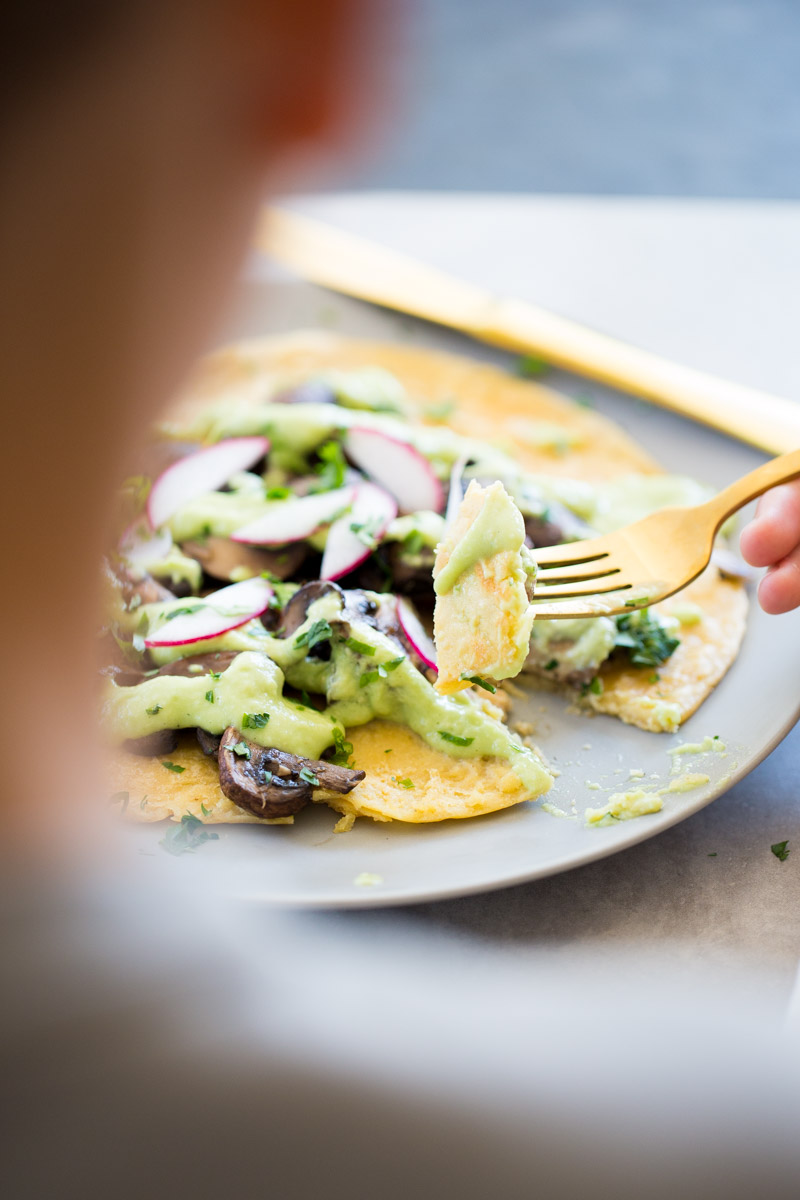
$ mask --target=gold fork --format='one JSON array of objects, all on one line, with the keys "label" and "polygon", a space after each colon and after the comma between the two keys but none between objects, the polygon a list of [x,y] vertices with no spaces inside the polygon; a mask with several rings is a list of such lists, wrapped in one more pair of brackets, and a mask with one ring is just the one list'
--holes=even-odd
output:
[{"label": "gold fork", "polygon": [[662,600],[690,584],[709,564],[716,534],[726,519],[753,499],[777,485],[800,477],[800,449],[767,461],[701,505],[664,508],[635,523],[602,537],[532,551],[538,567],[534,592],[535,618],[579,618],[624,613]]}]

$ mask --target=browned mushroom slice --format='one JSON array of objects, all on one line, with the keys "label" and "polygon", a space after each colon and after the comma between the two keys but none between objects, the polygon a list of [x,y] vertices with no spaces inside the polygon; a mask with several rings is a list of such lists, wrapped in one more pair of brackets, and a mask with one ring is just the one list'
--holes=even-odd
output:
[{"label": "browned mushroom slice", "polygon": [[218,756],[219,749],[221,741],[221,736],[212,734],[199,727],[196,730],[197,740],[204,754],[209,757],[213,757]]},{"label": "browned mushroom slice", "polygon": [[332,592],[337,593],[344,601],[344,595],[341,588],[333,582],[319,580],[315,580],[305,584],[293,595],[284,609],[282,623],[283,637],[290,639],[307,618],[307,611],[310,605],[323,596]]},{"label": "browned mushroom slice", "polygon": [[552,500],[539,516],[525,516],[524,520],[527,537],[531,540],[533,547],[546,547],[572,541],[584,539],[592,536],[592,531],[589,526],[564,505]]},{"label": "browned mushroom slice", "polygon": [[105,561],[105,567],[109,574],[113,586],[119,588],[121,596],[127,608],[131,608],[131,602],[136,600],[137,604],[157,603],[176,599],[175,594],[148,574],[137,574],[127,569],[119,559],[113,562]]},{"label": "browned mushroom slice", "polygon": [[154,732],[145,736],[135,739],[128,739],[123,743],[124,749],[133,754],[141,756],[158,756],[171,753],[175,750],[178,744],[178,736],[177,731],[168,729]]},{"label": "browned mushroom slice", "polygon": [[242,568],[257,576],[267,571],[280,580],[287,579],[298,570],[308,553],[307,548],[303,543],[296,543],[278,551],[268,550],[239,543],[223,537],[210,536],[202,540],[184,542],[181,547],[183,553],[195,559],[207,574],[216,579],[233,581]]},{"label": "browned mushroom slice", "polygon": [[239,651],[220,651],[194,655],[177,659],[159,668],[157,672],[157,676],[169,676],[194,677],[198,675],[214,672],[218,674],[224,672],[238,655]]},{"label": "browned mushroom slice", "polygon": [[293,815],[311,803],[315,788],[345,794],[349,792],[365,777],[365,773],[318,760],[304,758],[272,748],[265,748],[244,739],[239,730],[230,726],[223,735],[219,751],[220,785],[224,794],[240,807],[260,817],[273,818]]}]

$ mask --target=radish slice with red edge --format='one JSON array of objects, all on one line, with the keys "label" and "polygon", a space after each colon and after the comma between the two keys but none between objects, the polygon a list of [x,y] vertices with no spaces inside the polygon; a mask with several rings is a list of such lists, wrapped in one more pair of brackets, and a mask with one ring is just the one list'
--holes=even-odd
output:
[{"label": "radish slice with red edge", "polygon": [[150,565],[164,559],[172,548],[173,542],[169,530],[165,529],[154,532],[145,518],[140,517],[125,530],[119,541],[119,554],[131,567],[146,571]]},{"label": "radish slice with red edge", "polygon": [[437,671],[436,649],[434,644],[411,605],[402,597],[397,598],[397,615],[402,631],[415,652],[427,667]]},{"label": "radish slice with red edge", "polygon": [[231,536],[231,540],[254,545],[281,545],[301,540],[309,537],[322,526],[331,522],[354,502],[356,487],[346,487],[301,497],[293,497],[276,503],[268,512],[238,529]]},{"label": "radish slice with red edge", "polygon": [[201,495],[221,489],[237,472],[248,469],[265,456],[270,446],[269,440],[261,435],[226,439],[180,459],[165,469],[152,485],[147,502],[147,515],[153,529],[159,529],[185,504]]},{"label": "radish slice with red edge", "polygon": [[370,478],[395,497],[402,512],[408,513],[426,510],[441,512],[444,505],[444,490],[427,459],[410,444],[378,430],[362,427],[354,427],[349,430],[344,439],[344,448],[351,461]]},{"label": "radish slice with red edge", "polygon": [[366,560],[385,533],[390,523],[397,515],[397,504],[390,494],[374,484],[364,483],[356,486],[356,494],[351,511],[334,522],[329,530],[320,571],[320,579],[333,581],[349,573]]},{"label": "radish slice with red edge", "polygon": [[168,616],[159,629],[144,639],[148,648],[181,646],[218,637],[261,615],[268,607],[275,591],[265,579],[252,578],[221,589],[202,598],[189,598],[172,619]]}]

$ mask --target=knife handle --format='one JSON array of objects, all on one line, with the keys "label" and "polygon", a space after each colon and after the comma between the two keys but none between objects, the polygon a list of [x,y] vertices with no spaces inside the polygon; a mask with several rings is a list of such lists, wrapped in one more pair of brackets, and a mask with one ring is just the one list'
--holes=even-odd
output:
[{"label": "knife handle", "polygon": [[773,455],[800,447],[800,404],[680,365],[522,301],[498,299],[478,310],[466,331],[479,340],[508,349],[536,354],[547,362],[639,396],[757,446]]}]

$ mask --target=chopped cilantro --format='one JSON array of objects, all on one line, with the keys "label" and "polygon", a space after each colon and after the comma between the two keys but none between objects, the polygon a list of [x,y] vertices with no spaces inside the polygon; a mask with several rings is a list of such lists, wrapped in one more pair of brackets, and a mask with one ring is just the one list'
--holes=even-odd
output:
[{"label": "chopped cilantro", "polygon": [[288,498],[292,494],[290,488],[283,486],[277,486],[266,489],[265,498],[268,500],[280,500]]},{"label": "chopped cilantro", "polygon": [[402,541],[401,545],[403,553],[410,555],[418,555],[425,545],[425,540],[423,534],[418,530],[412,530]]},{"label": "chopped cilantro", "polygon": [[715,857],[717,856],[717,852],[711,852],[706,855],[709,857]]},{"label": "chopped cilantro", "polygon": [[305,782],[313,786],[319,786],[319,778],[308,768],[302,768],[299,773],[299,778]]},{"label": "chopped cilantro", "polygon": [[599,695],[603,693],[603,681],[599,676],[595,676],[591,681],[589,685],[589,690],[592,694]]},{"label": "chopped cilantro", "polygon": [[205,693],[205,700],[212,704],[215,702],[215,694],[212,688]]},{"label": "chopped cilantro", "polygon": [[211,679],[215,682],[219,681],[221,677],[222,672],[216,672],[212,670],[209,673]]},{"label": "chopped cilantro", "polygon": [[345,645],[350,649],[357,653],[372,656],[375,652],[375,648],[366,643],[362,642],[351,636],[345,640]]},{"label": "chopped cilantro", "polygon": [[230,746],[226,747],[229,751],[248,760],[251,758],[251,753],[246,741],[241,740]]},{"label": "chopped cilantro", "polygon": [[270,719],[269,713],[263,712],[261,713],[244,713],[242,717],[242,728],[264,728]]},{"label": "chopped cilantro", "polygon": [[487,680],[477,675],[469,675],[465,673],[462,673],[461,680],[470,682],[493,694],[496,694],[496,686]]},{"label": "chopped cilantro", "polygon": [[648,682],[652,683],[656,683],[660,682],[661,677],[658,672],[653,672],[648,678]]},{"label": "chopped cilantro", "polygon": [[169,853],[176,855],[195,850],[206,841],[218,840],[219,835],[211,832],[205,828],[203,822],[191,814],[185,814],[181,819],[180,825],[175,825],[170,828],[159,844]]},{"label": "chopped cilantro", "polygon": [[680,639],[672,636],[650,612],[646,607],[635,613],[619,615],[616,619],[617,630],[616,647],[628,650],[631,663],[637,665],[656,667],[669,658],[680,643]]},{"label": "chopped cilantro", "polygon": [[410,778],[399,778],[392,775],[391,781],[396,783],[400,786],[407,789],[413,788],[415,786]]},{"label": "chopped cilantro", "polygon": [[517,362],[516,369],[518,374],[523,377],[528,378],[537,377],[543,375],[548,370],[549,364],[538,355],[531,354],[527,354],[520,357]]},{"label": "chopped cilantro", "polygon": [[346,766],[350,766],[350,757],[353,752],[353,744],[345,738],[344,734],[337,726],[333,730],[334,753],[329,760],[338,765]]},{"label": "chopped cilantro", "polygon": [[460,746],[468,746],[474,741],[474,737],[464,737],[442,730],[438,731],[440,737],[444,740],[452,744]]},{"label": "chopped cilantro", "polygon": [[162,761],[161,765],[168,770],[174,773],[183,773],[186,768],[170,761]]},{"label": "chopped cilantro", "polygon": [[201,810],[204,816],[210,816],[211,810],[205,806],[205,804],[201,802]]},{"label": "chopped cilantro", "polygon": [[784,841],[771,845],[771,852],[782,862],[786,861],[790,853],[788,846],[788,840],[784,840]]},{"label": "chopped cilantro", "polygon": [[369,549],[374,549],[377,544],[379,532],[382,524],[380,520],[376,518],[371,518],[363,523],[355,522],[351,523],[349,527],[351,532]]},{"label": "chopped cilantro", "polygon": [[316,473],[320,483],[311,490],[317,493],[341,487],[344,482],[346,470],[346,462],[341,444],[335,440],[331,440],[322,444],[317,452],[320,461],[315,468]]},{"label": "chopped cilantro", "polygon": [[554,659],[550,659],[544,666],[544,670],[549,671],[555,670],[559,666],[558,660]]},{"label": "chopped cilantro", "polygon": [[163,706],[157,703],[152,706],[147,708],[146,711],[147,715],[154,716],[158,714],[162,710]]},{"label": "chopped cilantro", "polygon": [[294,643],[296,647],[306,646],[309,651],[319,644],[330,639],[333,632],[332,628],[327,620],[322,619],[316,621],[306,630],[295,638]]},{"label": "chopped cilantro", "polygon": [[375,670],[366,672],[361,675],[359,683],[360,688],[366,686],[381,679],[385,679],[389,673],[395,670],[401,663],[405,661],[405,656],[399,656],[398,658],[379,664]]},{"label": "chopped cilantro", "polygon": [[200,604],[182,606],[165,614],[164,621],[170,621],[182,615],[190,615],[203,609],[206,605]]}]

